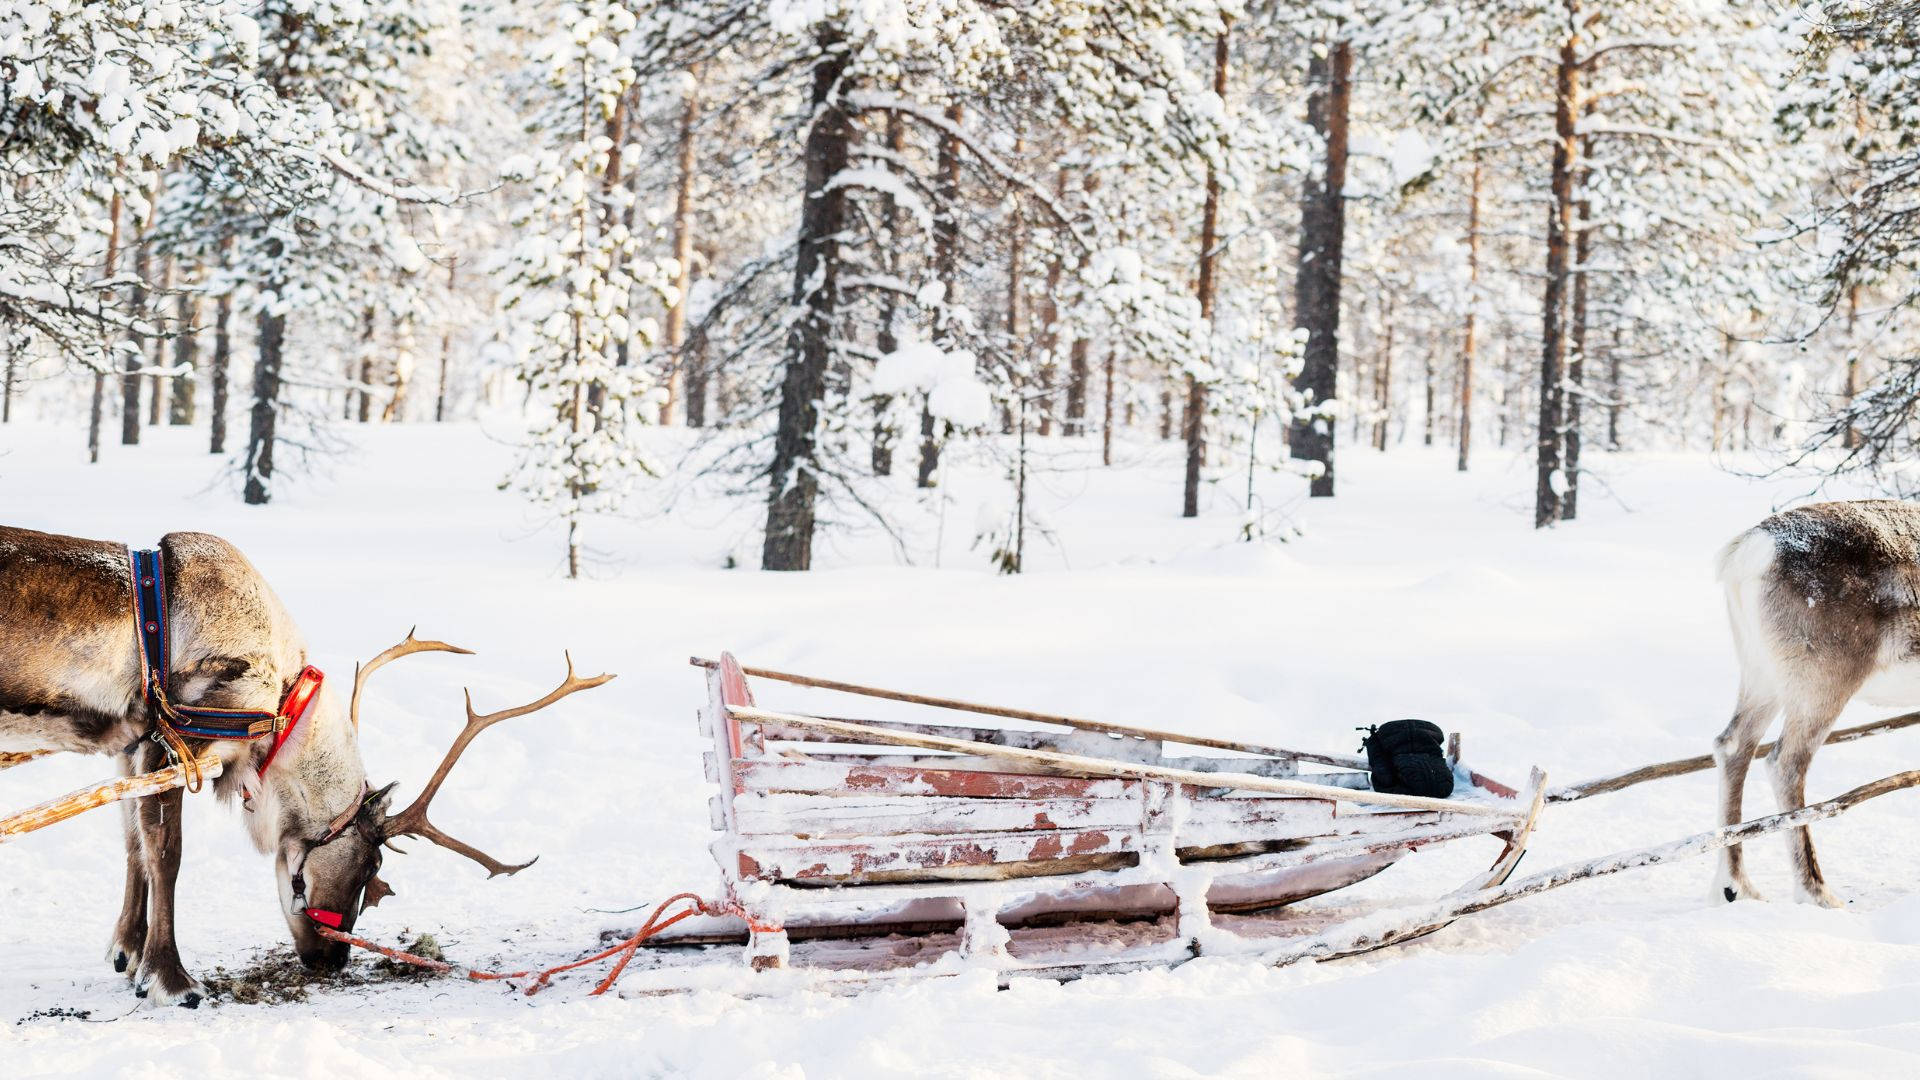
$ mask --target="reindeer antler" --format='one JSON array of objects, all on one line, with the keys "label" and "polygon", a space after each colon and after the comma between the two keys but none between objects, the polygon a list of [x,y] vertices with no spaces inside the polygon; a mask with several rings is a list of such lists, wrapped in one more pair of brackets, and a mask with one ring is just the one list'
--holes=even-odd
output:
[{"label": "reindeer antler", "polygon": [[373,673],[392,661],[414,653],[434,651],[468,655],[473,655],[471,650],[434,640],[419,641],[414,635],[417,626],[410,629],[405,640],[381,652],[364,665],[356,664],[354,683],[350,703],[350,717],[356,732],[359,726],[358,710],[364,685]]},{"label": "reindeer antler", "polygon": [[465,726],[418,797],[402,811],[386,818],[382,828],[383,837],[410,836],[420,837],[465,856],[487,869],[490,877],[503,874],[511,875],[531,865],[537,858],[518,865],[505,864],[439,830],[427,818],[428,807],[452,768],[475,737],[494,724],[541,710],[574,693],[600,686],[615,677],[610,673],[582,679],[576,676],[568,653],[566,678],[557,688],[534,702],[482,715],[473,710],[470,691],[466,692],[466,721]]}]

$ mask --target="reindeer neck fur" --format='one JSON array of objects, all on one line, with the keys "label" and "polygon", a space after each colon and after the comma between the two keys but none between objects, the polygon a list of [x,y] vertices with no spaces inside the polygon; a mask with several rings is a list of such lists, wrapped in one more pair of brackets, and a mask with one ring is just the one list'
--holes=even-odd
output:
[{"label": "reindeer neck fur", "polygon": [[[358,802],[365,790],[365,772],[354,730],[331,683],[324,685],[305,717],[300,721],[265,775],[257,771],[265,752],[253,753],[236,773],[253,799],[248,803],[247,827],[256,848],[269,854],[284,836],[316,839],[325,834],[332,819]],[[223,797],[231,796],[232,790],[224,786],[219,789]]]}]

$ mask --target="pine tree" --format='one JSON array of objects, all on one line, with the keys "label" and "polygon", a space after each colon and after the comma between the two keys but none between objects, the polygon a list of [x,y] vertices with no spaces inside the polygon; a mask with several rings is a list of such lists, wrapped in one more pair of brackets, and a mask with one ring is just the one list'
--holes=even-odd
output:
[{"label": "pine tree", "polygon": [[567,577],[580,576],[586,518],[616,509],[638,474],[648,471],[635,434],[656,419],[666,393],[645,367],[615,363],[621,345],[652,346],[650,330],[628,318],[633,291],[644,286],[663,296],[669,285],[664,267],[641,258],[625,214],[633,193],[618,182],[618,169],[638,156],[617,119],[621,101],[636,77],[624,41],[636,22],[624,7],[609,0],[577,0],[552,11],[561,28],[536,45],[539,79],[525,89],[528,128],[544,142],[537,157],[509,165],[508,174],[524,186],[524,197],[509,217],[518,237],[501,268],[501,310],[521,328],[519,377],[527,383],[533,424],[509,482],[567,524]]}]

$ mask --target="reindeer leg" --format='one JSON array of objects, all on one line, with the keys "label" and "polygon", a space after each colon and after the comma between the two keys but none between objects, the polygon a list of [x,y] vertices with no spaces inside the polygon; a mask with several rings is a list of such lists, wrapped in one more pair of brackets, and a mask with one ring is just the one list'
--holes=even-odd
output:
[{"label": "reindeer leg", "polygon": [[[1817,710],[1790,710],[1781,738],[1768,759],[1779,810],[1788,811],[1805,806],[1805,783],[1811,760],[1838,718],[1840,707],[1822,707]],[[1788,842],[1796,878],[1795,891],[1797,900],[1832,908],[1845,907],[1844,903],[1827,888],[1816,857],[1809,828],[1801,827],[1789,833]]]},{"label": "reindeer leg", "polygon": [[[196,1008],[206,995],[205,987],[186,972],[178,953],[174,933],[174,895],[181,853],[183,792],[179,789],[139,799],[136,811],[139,824],[146,875],[149,885],[149,923],[135,986],[136,993],[158,1004]],[[156,748],[149,756],[157,768],[159,755]]]},{"label": "reindeer leg", "polygon": [[[1735,713],[1727,727],[1715,740],[1713,753],[1720,770],[1721,825],[1731,825],[1744,819],[1743,799],[1745,780],[1759,742],[1777,710],[1773,702],[1760,700],[1743,686]],[[1745,875],[1741,846],[1732,845],[1722,850],[1712,894],[1716,900],[1761,899],[1760,895]]]},{"label": "reindeer leg", "polygon": [[[143,955],[147,929],[147,907],[149,884],[145,866],[140,828],[134,803],[130,801],[120,803],[127,857],[124,895],[122,909],[107,950],[107,961],[119,972],[127,973],[130,979],[137,977],[139,958]],[[129,752],[119,756],[122,776],[135,775],[135,753]]]}]

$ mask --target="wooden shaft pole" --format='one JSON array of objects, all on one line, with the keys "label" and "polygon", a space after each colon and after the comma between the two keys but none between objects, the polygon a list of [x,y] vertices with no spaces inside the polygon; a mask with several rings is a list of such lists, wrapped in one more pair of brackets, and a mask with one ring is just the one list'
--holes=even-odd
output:
[{"label": "wooden shaft pole", "polygon": [[[798,685],[939,708],[1070,727],[1077,729],[1170,742],[1265,756],[1303,760],[1356,771],[1370,771],[1365,761],[1357,757],[1314,753],[1238,741],[1191,735],[1007,707],[979,704],[759,668],[742,666],[741,671],[749,676]],[[696,657],[688,661],[694,666],[712,669],[718,662]]]},{"label": "wooden shaft pole", "polygon": [[1066,773],[1134,779],[1164,780],[1207,788],[1228,788],[1454,814],[1523,818],[1525,809],[1344,788],[1301,781],[1229,772],[1207,772],[1014,747],[898,731],[857,723],[784,713],[739,706],[728,706],[729,714],[740,721],[783,724],[831,733],[862,741],[971,754],[1043,765]]},{"label": "wooden shaft pole", "polygon": [[1867,800],[1920,785],[1920,770],[1912,770],[1871,782],[1824,802],[1712,830],[1653,847],[1615,853],[1592,860],[1562,865],[1506,885],[1426,905],[1381,913],[1361,920],[1364,926],[1335,927],[1319,935],[1266,954],[1263,959],[1277,967],[1309,959],[1327,959],[1370,951],[1420,936],[1459,917],[1584,880],[1714,852],[1768,834],[1832,818]]},{"label": "wooden shaft pole", "polygon": [[[1548,795],[1548,802],[1569,802],[1616,791],[1653,780],[1698,772],[1714,767],[1715,761],[1711,755],[1700,756],[1653,764],[1626,771],[1555,788]],[[1920,710],[1882,720],[1833,731],[1825,740],[1825,745],[1838,744],[1910,727],[1920,723]],[[1766,743],[1757,748],[1756,756],[1772,752],[1775,743]]]},{"label": "wooden shaft pole", "polygon": [[[0,845],[32,832],[113,802],[155,794],[186,786],[188,771],[186,765],[176,765],[161,770],[101,783],[75,791],[4,818],[0,818]],[[219,776],[224,767],[217,755],[209,754],[196,760],[200,775],[208,779]]]}]

